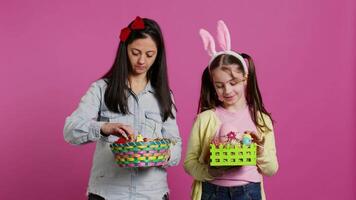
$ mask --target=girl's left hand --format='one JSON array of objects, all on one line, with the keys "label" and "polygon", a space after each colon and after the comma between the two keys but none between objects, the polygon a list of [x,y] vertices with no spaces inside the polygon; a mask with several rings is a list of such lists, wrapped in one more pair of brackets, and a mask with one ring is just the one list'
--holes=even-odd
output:
[{"label": "girl's left hand", "polygon": [[246,131],[243,133],[248,134],[250,134],[253,139],[254,142],[259,145],[263,145],[264,141],[264,136],[263,138],[262,134],[254,132],[255,131]]},{"label": "girl's left hand", "polygon": [[264,139],[263,135],[259,132],[255,133],[257,132],[251,131],[247,131],[243,132],[246,134],[250,134],[253,140],[257,145],[258,153],[259,154],[261,155],[263,153],[264,145]]}]

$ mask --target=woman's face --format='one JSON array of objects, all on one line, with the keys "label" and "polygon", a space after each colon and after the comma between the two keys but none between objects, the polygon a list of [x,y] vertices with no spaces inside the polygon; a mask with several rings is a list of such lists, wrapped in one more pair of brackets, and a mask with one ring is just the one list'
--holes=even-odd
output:
[{"label": "woman's face", "polygon": [[213,84],[214,84],[217,95],[219,99],[223,104],[225,108],[242,106],[246,103],[245,94],[245,90],[247,82],[242,72],[238,69],[238,65],[232,64],[234,65],[222,66],[217,68],[212,71]]},{"label": "woman's face", "polygon": [[156,58],[157,54],[157,48],[156,44],[148,34],[147,38],[134,40],[131,44],[128,45],[128,54],[129,60],[131,64],[131,74],[135,76],[138,75],[146,75],[148,71],[154,62]]}]

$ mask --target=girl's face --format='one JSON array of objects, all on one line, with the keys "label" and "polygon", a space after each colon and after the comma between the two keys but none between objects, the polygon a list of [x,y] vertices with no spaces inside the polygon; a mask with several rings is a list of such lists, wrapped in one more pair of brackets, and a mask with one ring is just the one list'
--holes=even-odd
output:
[{"label": "girl's face", "polygon": [[128,55],[131,66],[131,74],[136,76],[137,75],[146,75],[148,71],[154,62],[156,58],[157,54],[157,47],[155,43],[149,35],[147,35],[147,38],[139,39],[134,40],[132,43],[128,45]]},{"label": "girl's face", "polygon": [[247,84],[247,79],[243,75],[242,71],[238,70],[238,65],[232,64],[233,65],[221,66],[213,70],[212,73],[213,82],[217,95],[219,99],[223,104],[226,109],[230,109],[234,110],[234,108],[240,108],[246,105],[245,93],[245,89]]}]

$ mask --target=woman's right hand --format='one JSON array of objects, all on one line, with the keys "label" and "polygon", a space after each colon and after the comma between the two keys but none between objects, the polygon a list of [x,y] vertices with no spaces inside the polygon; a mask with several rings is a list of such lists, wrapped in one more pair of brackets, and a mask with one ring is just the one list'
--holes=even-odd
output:
[{"label": "woman's right hand", "polygon": [[109,135],[113,135],[121,137],[123,137],[128,140],[129,139],[132,134],[133,136],[133,131],[131,127],[130,126],[119,123],[104,123],[101,127],[101,131],[104,135],[109,136]]}]

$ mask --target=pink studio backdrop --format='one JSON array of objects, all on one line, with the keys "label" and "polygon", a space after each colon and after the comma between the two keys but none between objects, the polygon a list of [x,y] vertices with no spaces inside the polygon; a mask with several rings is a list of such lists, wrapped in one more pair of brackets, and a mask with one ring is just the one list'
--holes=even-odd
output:
[{"label": "pink studio backdrop", "polygon": [[[326,199],[355,199],[356,175],[355,170],[355,101],[356,5],[353,0],[302,0],[296,1],[274,0],[269,1],[243,0],[223,1],[219,4],[215,1],[147,1],[140,3],[133,1],[90,1],[86,0],[68,1],[39,1],[1,0],[0,5],[0,63],[1,85],[0,122],[1,126],[0,155],[0,199],[86,199],[85,194],[95,144],[72,146],[64,142],[62,131],[65,118],[73,111],[90,84],[108,70],[113,61],[118,42],[118,34],[121,28],[137,15],[152,18],[159,22],[163,30],[167,47],[170,81],[178,108],[178,121],[184,143],[182,160],[185,156],[187,141],[197,108],[201,73],[209,58],[204,51],[198,33],[199,28],[204,27],[215,33],[217,19],[224,19],[231,29],[233,49],[251,54],[255,59],[259,81],[266,105],[276,121],[275,130],[280,169],[275,176],[266,178],[266,189],[268,198],[273,200]],[[169,169],[169,182],[172,200],[189,199],[191,179],[184,171],[181,162],[180,166]]]}]

